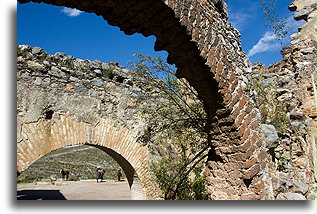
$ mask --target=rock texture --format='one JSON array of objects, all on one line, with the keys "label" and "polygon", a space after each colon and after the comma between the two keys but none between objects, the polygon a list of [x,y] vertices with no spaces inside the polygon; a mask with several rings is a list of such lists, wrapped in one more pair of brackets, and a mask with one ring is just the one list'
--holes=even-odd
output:
[{"label": "rock texture", "polygon": [[278,129],[277,134],[273,134],[273,131],[266,130],[270,138],[274,139],[274,143],[271,147],[271,153],[274,163],[272,167],[272,189],[274,198],[281,200],[300,200],[304,199],[315,200],[315,140],[316,96],[316,72],[315,68],[316,44],[315,34],[316,30],[316,2],[308,0],[306,1],[293,1],[288,9],[295,11],[294,16],[295,20],[304,20],[308,22],[299,28],[299,32],[291,36],[292,40],[291,45],[284,47],[282,51],[283,59],[267,68],[262,64],[258,63],[253,66],[253,77],[260,75],[262,76],[262,84],[268,84],[274,92],[276,101],[280,103],[285,112],[286,129]]},{"label": "rock texture", "polygon": [[[267,139],[261,128],[261,115],[252,98],[252,93],[248,88],[251,65],[240,45],[239,33],[227,20],[227,13],[226,4],[221,0],[151,0],[147,1],[135,0],[124,1],[108,0],[103,1],[73,0],[34,0],[34,2],[41,2],[61,6],[65,6],[100,15],[112,25],[117,26],[128,35],[138,32],[145,36],[156,35],[155,50],[166,50],[169,54],[168,61],[177,66],[177,77],[185,78],[198,93],[199,99],[203,101],[208,118],[206,129],[210,136],[211,143],[209,155],[204,172],[207,177],[210,199],[275,199],[272,181],[274,165],[267,146]],[[53,113],[55,108],[60,112],[75,112],[79,115],[73,121],[87,125],[87,129],[92,126],[100,126],[103,134],[106,127],[101,121],[114,121],[110,119],[104,120],[98,118],[104,111],[115,112],[108,117],[127,115],[124,107],[133,107],[133,103],[120,103],[117,97],[110,94],[112,106],[107,104],[107,108],[103,109],[103,102],[108,101],[108,96],[104,96],[112,87],[113,83],[107,83],[98,76],[104,72],[103,68],[98,67],[98,63],[88,62],[94,68],[94,72],[84,76],[71,68],[69,73],[64,69],[55,65],[50,66],[48,73],[43,73],[43,68],[48,62],[41,63],[29,62],[28,68],[40,75],[32,77],[32,84],[41,88],[49,84],[53,89],[37,101],[30,99],[22,102],[47,107],[43,108],[24,109],[26,119],[33,122],[39,118],[54,118],[60,114]],[[293,44],[301,44],[307,48],[289,49],[303,55],[291,56],[298,69],[302,69],[299,75],[312,66],[301,57],[312,58],[310,39],[309,27],[303,27],[300,34],[294,37]],[[55,99],[49,96],[59,90],[64,90],[74,99],[66,110],[54,102],[49,103]],[[310,24],[311,10],[305,10],[311,6],[299,6],[296,0],[292,7],[301,12],[294,16],[298,19],[305,18]],[[90,139],[98,134],[87,131],[84,140]],[[121,127],[134,127],[136,122],[125,122]],[[114,133],[127,133],[132,129],[121,128]],[[299,111],[293,109],[292,118],[300,118]],[[84,110],[84,115],[78,105],[85,104],[91,107]],[[281,91],[283,95],[282,99],[289,99],[287,90]],[[120,82],[128,84],[129,80],[125,82],[118,76],[115,82]],[[32,54],[40,54],[42,50],[35,48]],[[123,109],[115,111],[115,105],[122,105]],[[98,109],[103,110],[96,116],[93,109]],[[287,83],[291,77],[285,77],[282,82]],[[98,88],[108,88],[103,94]],[[297,126],[301,129],[300,121],[294,121]],[[80,101],[76,96],[82,96],[86,98]],[[133,132],[138,134],[137,124]],[[18,0],[22,3],[29,2],[29,0]],[[310,110],[310,102],[305,102]],[[23,75],[31,75],[27,72],[23,72]],[[130,152],[138,153],[134,148]],[[127,158],[132,155],[127,153]],[[31,151],[29,156],[33,155]]]},{"label": "rock texture", "polygon": [[[40,2],[73,8],[103,16],[109,24],[117,26],[128,35],[138,32],[146,36],[155,35],[157,39],[154,46],[155,50],[165,50],[169,53],[168,62],[176,65],[178,78],[185,78],[198,93],[198,97],[202,100],[208,119],[206,129],[211,137],[212,144],[208,160],[208,167],[204,170],[207,176],[211,175],[213,170],[220,171],[226,168],[230,171],[231,177],[220,173],[215,176],[210,176],[208,182],[210,199],[240,199],[243,193],[251,193],[253,186],[260,182],[262,178],[252,179],[267,167],[264,160],[268,158],[262,145],[263,139],[260,132],[258,112],[255,108],[249,93],[246,89],[246,74],[251,71],[251,65],[240,45],[239,34],[227,20],[226,4],[222,1],[199,0],[195,1],[171,0],[159,1],[155,0],[145,1],[138,0],[120,1],[111,0],[103,1],[71,0],[66,2],[59,0],[34,0],[34,2]],[[263,196],[263,189],[259,189],[255,194],[257,199]],[[216,195],[224,189],[231,189],[220,197]],[[245,185],[244,179],[253,180],[251,184]],[[53,70],[52,73],[59,75],[59,72]],[[21,4],[30,1],[20,0]],[[95,118],[89,118],[92,122]],[[247,164],[252,161],[253,165]],[[231,180],[235,180],[234,185]],[[40,80],[35,81],[39,84]]]},{"label": "rock texture", "polygon": [[[135,172],[143,184],[148,184],[144,189],[147,198],[155,198],[155,193],[150,181],[150,176],[147,170],[148,160],[148,152],[146,148],[136,142],[144,129],[145,123],[138,114],[140,105],[136,103],[138,96],[144,96],[151,91],[141,86],[142,79],[133,76],[131,72],[115,63],[103,63],[98,61],[80,60],[59,52],[50,56],[42,48],[23,45],[18,46],[17,69],[17,152],[18,161],[17,166],[18,173],[23,171],[35,161],[46,154],[56,149],[70,145],[83,144],[93,145],[105,151],[119,163],[127,176],[130,186],[132,186]],[[141,103],[141,105],[151,105],[152,101]]]}]

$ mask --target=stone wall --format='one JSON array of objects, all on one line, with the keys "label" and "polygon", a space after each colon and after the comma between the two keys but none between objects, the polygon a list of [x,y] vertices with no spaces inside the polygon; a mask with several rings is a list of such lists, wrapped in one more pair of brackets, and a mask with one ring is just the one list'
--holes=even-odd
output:
[{"label": "stone wall", "polygon": [[[267,125],[263,127],[265,132],[272,138],[272,143],[270,147],[273,164],[271,170],[272,178],[272,187],[273,197],[277,199],[304,199],[315,200],[315,148],[316,126],[315,122],[316,114],[316,74],[315,70],[316,42],[315,36],[316,28],[316,2],[308,0],[306,1],[293,1],[288,9],[295,11],[294,16],[295,20],[305,20],[306,22],[303,26],[299,28],[299,32],[292,35],[291,45],[284,47],[281,52],[283,56],[282,60],[273,64],[267,68],[263,64],[257,63],[253,66],[253,71],[250,79],[260,78],[263,86],[271,89],[271,94],[270,99],[274,100],[275,104],[283,107],[282,111],[287,114],[283,115],[279,112],[281,118],[280,123],[284,123],[285,128],[278,128],[282,124],[277,124],[269,130]],[[255,100],[260,95],[255,95]],[[274,108],[272,106],[267,108]]]},{"label": "stone wall", "polygon": [[[140,107],[137,103],[137,98],[152,92],[138,84],[145,80],[135,77],[130,71],[121,67],[116,63],[103,63],[98,61],[80,60],[59,52],[51,56],[41,48],[24,45],[18,46],[17,69],[17,171],[22,172],[35,161],[46,154],[56,149],[71,145],[86,144],[95,146],[103,150],[113,157],[121,166],[126,174],[131,187],[133,183],[135,171],[144,187],[144,191],[148,199],[156,197],[148,170],[148,150],[137,142],[138,137],[143,133],[145,122],[139,115]],[[149,100],[141,105],[151,105],[154,101]]]}]

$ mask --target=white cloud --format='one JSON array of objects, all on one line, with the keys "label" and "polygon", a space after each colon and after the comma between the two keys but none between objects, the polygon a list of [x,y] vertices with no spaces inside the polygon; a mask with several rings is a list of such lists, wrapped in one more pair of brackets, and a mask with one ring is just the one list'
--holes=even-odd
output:
[{"label": "white cloud", "polygon": [[234,13],[230,14],[229,19],[230,23],[237,29],[241,32],[245,27],[246,26],[248,25],[248,22],[252,16],[252,15],[246,13],[242,13],[238,12],[239,13]]},{"label": "white cloud", "polygon": [[276,37],[273,32],[269,31],[264,34],[264,35],[258,42],[258,43],[251,48],[248,53],[247,56],[250,57],[256,54],[268,51],[273,51],[277,50],[281,48],[281,46],[276,39]]},{"label": "white cloud", "polygon": [[[277,41],[275,34],[271,31],[267,31],[263,36],[258,42],[258,43],[251,48],[246,56],[250,57],[254,55],[259,53],[278,50],[282,48],[281,44]],[[294,16],[291,16],[286,19],[286,29],[288,29],[288,32],[286,36],[286,40],[284,41],[284,45],[290,42],[290,35],[298,32],[298,28],[302,26],[305,22],[306,21],[297,21],[292,17]]]},{"label": "white cloud", "polygon": [[68,16],[73,17],[79,16],[83,11],[81,11],[77,9],[74,9],[65,7],[60,11],[62,12]]},{"label": "white cloud", "polygon": [[297,21],[292,17],[294,16],[289,16],[286,20],[286,27],[290,29],[290,33],[294,33],[298,32],[298,28],[302,26],[302,25],[306,23],[304,20]]}]

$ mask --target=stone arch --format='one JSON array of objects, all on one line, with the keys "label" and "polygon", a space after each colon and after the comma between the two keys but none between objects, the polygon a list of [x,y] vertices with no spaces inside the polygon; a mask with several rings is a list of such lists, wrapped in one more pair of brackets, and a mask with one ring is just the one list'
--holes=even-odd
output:
[{"label": "stone arch", "polygon": [[[66,115],[61,115],[60,119],[53,122],[49,120],[41,119],[34,123],[23,124],[21,128],[21,133],[23,140],[18,143],[17,148],[17,171],[20,173],[30,166],[34,162],[45,155],[57,149],[73,145],[84,144],[96,147],[102,150],[114,158],[123,169],[127,177],[129,185],[133,195],[138,195],[138,198],[144,199],[145,198],[150,199],[155,197],[153,188],[150,184],[150,175],[148,171],[148,154],[147,148],[142,146],[136,142],[137,134],[125,127],[119,125],[113,121],[105,119],[101,119],[99,123],[94,126],[90,124],[76,121],[73,117]],[[135,177],[138,178],[143,186],[143,190],[134,188]],[[136,185],[140,185],[137,180]]]},{"label": "stone arch", "polygon": [[[168,62],[177,66],[177,77],[186,79],[198,93],[198,97],[203,101],[208,118],[206,129],[210,134],[211,142],[213,143],[205,172],[208,177],[208,190],[211,199],[225,199],[264,198],[265,194],[262,177],[258,176],[259,172],[267,168],[267,159],[266,144],[259,130],[259,114],[254,105],[246,85],[247,81],[245,74],[251,70],[251,65],[241,48],[239,38],[239,33],[228,23],[225,3],[223,1],[199,0],[192,1],[186,0],[150,0],[146,1],[136,0],[123,1],[109,0],[104,1],[72,0],[67,1],[59,0],[33,0],[33,2],[39,2],[78,9],[86,12],[90,12],[103,17],[110,24],[118,27],[126,34],[140,33],[145,36],[156,35],[155,50],[165,50],[169,53]],[[22,3],[30,2],[30,0],[18,0]],[[225,169],[226,173],[217,173]],[[262,188],[255,188],[258,184]]]}]

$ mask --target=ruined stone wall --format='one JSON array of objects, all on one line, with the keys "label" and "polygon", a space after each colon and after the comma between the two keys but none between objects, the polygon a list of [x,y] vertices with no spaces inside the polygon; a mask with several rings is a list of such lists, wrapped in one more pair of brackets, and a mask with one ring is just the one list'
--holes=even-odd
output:
[{"label": "ruined stone wall", "polygon": [[[41,2],[74,8],[102,16],[109,24],[117,26],[128,35],[138,32],[145,36],[156,35],[155,50],[166,50],[169,55],[167,61],[177,66],[177,77],[186,79],[198,93],[198,97],[203,103],[208,119],[206,129],[209,133],[211,143],[207,166],[204,171],[208,181],[208,192],[211,199],[258,199],[265,198],[266,192],[263,186],[263,179],[267,173],[267,162],[268,156],[265,145],[265,140],[260,131],[260,116],[247,89],[247,80],[246,76],[251,70],[251,65],[241,48],[238,33],[227,20],[226,4],[222,1],[199,0],[193,1],[185,0],[171,0],[161,1],[157,0],[143,1],[139,0],[119,1],[111,0],[103,1],[71,0],[66,2],[61,0],[34,0],[34,2]],[[19,0],[23,3],[30,1]]]},{"label": "ruined stone wall", "polygon": [[[34,0],[34,2],[41,2],[61,6],[65,6],[96,14],[102,16],[109,24],[117,26],[128,35],[139,32],[145,36],[156,35],[155,50],[165,50],[169,53],[168,62],[176,65],[178,78],[185,78],[198,93],[198,97],[203,102],[208,118],[206,129],[210,135],[210,150],[204,173],[207,177],[209,199],[276,199],[272,187],[272,178],[274,166],[271,159],[268,146],[269,139],[263,132],[261,124],[261,115],[255,104],[248,86],[249,82],[248,77],[251,72],[251,65],[241,48],[238,31],[227,21],[227,13],[226,4],[221,0],[150,0],[146,1],[136,0],[123,1],[109,0],[100,1],[96,0],[71,0],[67,1],[59,0]],[[80,82],[86,87],[76,87],[76,78],[71,85],[64,84],[69,92],[78,93],[89,93],[93,95],[100,82],[96,77],[85,76]],[[80,117],[93,123],[97,121],[90,109]],[[108,98],[102,95],[100,100],[96,98],[88,101],[88,105],[96,105],[102,107],[102,101]],[[32,81],[39,85],[46,84],[46,79],[40,76]],[[60,72],[53,68],[52,75],[60,75]],[[305,17],[303,10],[297,17]],[[54,79],[53,83],[59,86],[61,83]],[[89,84],[85,85],[85,78],[89,78]],[[105,109],[99,109],[98,117]],[[76,103],[71,107],[76,111]],[[30,0],[19,0],[24,3]],[[55,87],[59,90],[64,87]],[[121,114],[117,111],[115,115]],[[94,85],[92,88],[87,85]],[[99,71],[95,71],[97,76]],[[116,104],[121,104],[112,100]]]},{"label": "ruined stone wall", "polygon": [[80,60],[62,53],[58,53],[49,56],[42,48],[20,45],[17,49],[18,54],[17,62],[17,171],[21,172],[30,166],[33,162],[52,151],[66,146],[80,144],[87,144],[95,146],[107,152],[121,165],[127,176],[130,186],[133,184],[135,171],[143,186],[145,195],[147,199],[156,198],[148,168],[148,161],[149,157],[147,148],[137,142],[138,137],[142,135],[146,122],[139,116],[139,107],[153,104],[154,100],[149,100],[141,104],[137,103],[137,98],[152,92],[141,83],[142,79],[134,76],[130,71],[114,63],[103,63],[99,61]]},{"label": "ruined stone wall", "polygon": [[[315,200],[315,148],[316,126],[315,122],[316,114],[316,73],[315,69],[316,43],[315,35],[316,31],[316,2],[308,0],[306,1],[293,1],[288,9],[295,11],[294,16],[295,20],[305,20],[306,22],[303,26],[299,28],[299,32],[292,35],[291,45],[284,47],[281,52],[283,56],[282,60],[273,64],[267,68],[263,64],[257,63],[253,66],[253,71],[250,79],[260,79],[263,87],[270,88],[266,95],[272,94],[268,97],[276,104],[267,107],[273,109],[275,105],[279,105],[284,108],[278,112],[281,121],[275,122],[275,127],[267,125],[262,126],[264,131],[272,140],[270,147],[273,164],[271,170],[271,177],[272,181],[271,190],[275,199],[304,199]],[[255,99],[259,99],[259,95],[255,95]],[[285,126],[281,129],[279,126]]]}]

